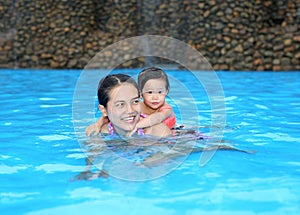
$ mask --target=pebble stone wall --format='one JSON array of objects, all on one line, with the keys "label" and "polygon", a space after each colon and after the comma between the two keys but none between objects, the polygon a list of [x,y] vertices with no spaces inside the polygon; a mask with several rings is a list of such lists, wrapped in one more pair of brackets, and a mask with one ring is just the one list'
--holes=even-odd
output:
[{"label": "pebble stone wall", "polygon": [[[194,0],[40,0],[36,1],[28,0],[1,0],[0,5],[0,68],[73,68],[82,69],[94,55],[109,45],[125,38],[142,35],[160,35],[173,37],[189,44],[201,52],[209,61],[215,70],[245,71],[249,70],[262,71],[279,71],[300,70],[300,0]],[[140,67],[145,64],[143,58],[124,63],[123,67]],[[109,57],[116,53],[105,53]],[[104,61],[102,67],[106,67]]]}]

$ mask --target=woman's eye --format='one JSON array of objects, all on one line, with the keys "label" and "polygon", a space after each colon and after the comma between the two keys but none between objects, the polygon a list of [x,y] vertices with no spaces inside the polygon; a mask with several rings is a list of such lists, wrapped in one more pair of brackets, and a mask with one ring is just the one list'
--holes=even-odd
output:
[{"label": "woman's eye", "polygon": [[117,102],[116,107],[121,108],[124,106],[124,103],[118,103]]},{"label": "woman's eye", "polygon": [[137,104],[141,101],[139,99],[135,99],[135,101],[134,99],[132,103],[135,104]]}]

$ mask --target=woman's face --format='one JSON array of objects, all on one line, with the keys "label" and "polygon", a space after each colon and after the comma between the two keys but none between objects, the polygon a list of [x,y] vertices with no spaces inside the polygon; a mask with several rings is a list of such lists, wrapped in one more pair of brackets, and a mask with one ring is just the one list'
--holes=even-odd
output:
[{"label": "woman's face", "polygon": [[141,107],[139,98],[138,91],[132,84],[126,83],[122,83],[122,84],[114,88],[110,91],[109,96],[110,100],[107,104],[107,115],[110,121],[113,125],[116,132],[121,135],[125,135],[129,132],[133,130],[135,126],[140,119]]}]

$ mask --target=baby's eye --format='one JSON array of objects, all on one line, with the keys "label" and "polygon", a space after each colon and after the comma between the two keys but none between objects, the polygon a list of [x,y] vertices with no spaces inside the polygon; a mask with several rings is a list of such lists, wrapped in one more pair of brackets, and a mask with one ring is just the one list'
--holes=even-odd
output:
[{"label": "baby's eye", "polygon": [[150,90],[150,91],[145,92],[150,95],[153,94],[153,91]]},{"label": "baby's eye", "polygon": [[156,92],[158,92],[158,94],[163,94],[163,92],[164,91],[160,90]]}]

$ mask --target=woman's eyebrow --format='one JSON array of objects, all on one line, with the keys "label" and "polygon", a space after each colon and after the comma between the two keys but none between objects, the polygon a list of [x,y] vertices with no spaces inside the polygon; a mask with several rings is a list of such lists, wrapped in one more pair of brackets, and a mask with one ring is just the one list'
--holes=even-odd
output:
[{"label": "woman's eyebrow", "polygon": [[[114,103],[123,102],[127,102],[124,100],[118,100],[114,101]],[[137,96],[133,98],[129,101],[131,101],[137,99],[139,99],[139,96]]]},{"label": "woman's eyebrow", "polygon": [[139,99],[139,96],[132,98],[131,101],[138,99]]},{"label": "woman's eyebrow", "polygon": [[114,101],[114,103],[123,102],[125,102],[125,100],[118,100]]}]

